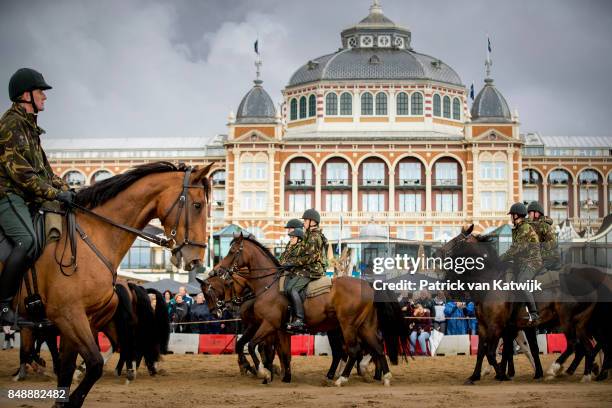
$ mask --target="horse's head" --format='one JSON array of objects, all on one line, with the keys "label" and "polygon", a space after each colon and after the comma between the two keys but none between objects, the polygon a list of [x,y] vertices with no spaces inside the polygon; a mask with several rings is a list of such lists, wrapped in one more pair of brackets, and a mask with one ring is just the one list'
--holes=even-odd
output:
[{"label": "horse's head", "polygon": [[234,235],[229,251],[226,255],[213,269],[215,275],[222,276],[228,279],[235,272],[243,268],[248,268],[251,262],[251,258],[252,252],[248,248],[250,241],[244,237],[243,231]]},{"label": "horse's head", "polygon": [[190,270],[201,263],[204,258],[207,238],[206,227],[206,221],[210,190],[207,176],[212,164],[201,168],[186,168],[184,172],[175,172],[171,173],[174,178],[172,187],[165,190],[158,199],[157,212],[157,217],[161,220],[166,236],[170,237],[172,255],[171,262],[179,269],[182,265],[185,270]]},{"label": "horse's head", "polygon": [[205,298],[208,307],[211,313],[215,313],[220,319],[226,306],[226,285],[224,279],[218,276],[212,276],[204,280],[197,278],[196,279],[200,284],[202,292]]},{"label": "horse's head", "polygon": [[436,250],[434,254],[436,257],[447,258],[445,257],[453,258],[460,255],[462,250],[464,249],[466,245],[476,242],[476,238],[472,234],[474,227],[473,223],[469,225],[463,227],[460,233],[455,237],[447,242],[441,247]]}]

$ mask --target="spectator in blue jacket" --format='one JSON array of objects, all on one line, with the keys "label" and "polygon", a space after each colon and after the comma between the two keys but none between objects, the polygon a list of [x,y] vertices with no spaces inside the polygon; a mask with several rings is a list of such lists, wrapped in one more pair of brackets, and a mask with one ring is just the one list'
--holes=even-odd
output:
[{"label": "spectator in blue jacket", "polygon": [[466,306],[464,302],[448,301],[445,306],[444,313],[447,319],[447,323],[446,332],[447,335],[460,335],[467,334],[468,327],[467,326],[467,322],[464,318],[464,310]]},{"label": "spectator in blue jacket", "polygon": [[466,301],[466,306],[464,311],[465,317],[468,317],[472,319],[468,320],[467,319],[469,334],[473,335],[477,335],[478,333],[478,326],[477,321],[475,318],[475,306],[474,302],[467,300]]}]

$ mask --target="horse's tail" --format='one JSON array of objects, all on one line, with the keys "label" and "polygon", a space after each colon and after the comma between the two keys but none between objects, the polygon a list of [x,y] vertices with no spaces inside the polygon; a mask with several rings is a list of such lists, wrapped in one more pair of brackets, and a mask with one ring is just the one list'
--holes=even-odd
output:
[{"label": "horse's tail", "polygon": [[155,330],[155,317],[147,291],[142,287],[133,283],[128,283],[129,287],[135,298],[136,302],[136,311],[138,323],[136,330],[136,345],[140,356],[144,356],[145,360],[150,363],[158,361],[160,353]]},{"label": "horse's tail", "polygon": [[113,317],[117,332],[117,337],[119,352],[128,359],[133,360],[135,357],[135,343],[134,339],[135,321],[135,317],[132,308],[132,304],[128,290],[125,286],[119,284],[114,287],[119,300],[118,306]]},{"label": "horse's tail", "polygon": [[394,293],[389,291],[376,291],[376,301],[374,302],[377,312],[378,322],[378,326],[382,334],[388,356],[391,363],[397,366],[398,362],[398,358],[400,354],[405,359],[409,352],[408,342],[409,336],[407,324],[402,314],[401,307]]},{"label": "horse's tail", "polygon": [[156,299],[156,306],[154,310],[154,315],[156,336],[160,349],[161,354],[168,354],[168,346],[171,328],[166,304],[162,294],[155,289],[150,288],[146,290],[148,294],[154,294]]}]

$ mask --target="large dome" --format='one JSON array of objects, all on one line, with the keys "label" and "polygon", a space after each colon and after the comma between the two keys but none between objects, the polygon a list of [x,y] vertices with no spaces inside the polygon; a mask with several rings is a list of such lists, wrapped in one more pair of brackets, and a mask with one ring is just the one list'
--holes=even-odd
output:
[{"label": "large dome", "polygon": [[294,73],[289,82],[288,86],[295,86],[317,81],[368,80],[430,80],[454,85],[463,86],[460,77],[451,67],[436,58],[414,51],[411,46],[411,33],[407,28],[397,25],[383,14],[382,9],[378,1],[374,1],[368,16],[357,24],[341,31],[342,48],[333,54],[328,54],[307,62]]},{"label": "large dome", "polygon": [[261,80],[255,80],[253,88],[244,96],[238,108],[236,116],[236,123],[276,123],[276,110],[273,101],[267,92],[263,89]]}]

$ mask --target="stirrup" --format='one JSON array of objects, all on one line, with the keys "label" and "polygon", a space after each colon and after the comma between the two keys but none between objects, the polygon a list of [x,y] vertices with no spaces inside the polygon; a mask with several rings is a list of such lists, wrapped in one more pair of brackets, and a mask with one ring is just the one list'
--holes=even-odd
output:
[{"label": "stirrup", "polygon": [[287,324],[286,327],[287,331],[294,332],[298,332],[302,333],[307,331],[307,327],[305,323],[300,319],[294,321]]}]

